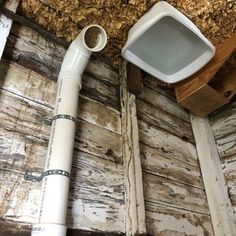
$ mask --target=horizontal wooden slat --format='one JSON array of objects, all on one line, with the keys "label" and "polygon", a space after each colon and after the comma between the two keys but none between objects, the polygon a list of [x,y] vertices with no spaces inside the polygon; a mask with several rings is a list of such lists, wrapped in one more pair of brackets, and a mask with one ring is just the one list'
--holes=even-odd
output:
[{"label": "horizontal wooden slat", "polygon": [[209,216],[190,212],[188,211],[178,209],[148,202],[146,202],[146,219],[147,231],[149,235],[168,236],[196,235],[201,236],[212,236],[214,235],[211,223],[211,220]]},{"label": "horizontal wooden slat", "polygon": [[[47,144],[50,132],[50,117],[52,113],[52,109],[34,102],[27,99],[22,99],[17,96],[1,90],[0,101],[0,127],[2,131],[1,133],[4,137],[4,130],[14,133],[20,134],[21,138],[41,143],[46,146]],[[82,120],[78,120],[75,140],[75,148],[113,161],[121,163],[122,161],[121,138],[119,134],[110,131]]]},{"label": "horizontal wooden slat", "polygon": [[143,101],[138,99],[137,102],[138,118],[148,123],[158,127],[166,131],[179,137],[194,143],[194,142],[191,125],[189,123],[182,120],[168,113],[166,113],[165,108],[159,109],[155,107],[154,107],[148,103],[144,102]]},{"label": "horizontal wooden slat", "polygon": [[[32,100],[49,107],[54,107],[54,103],[56,95],[56,82],[48,79],[36,73],[22,67],[17,64],[7,64],[2,62],[0,65],[0,70],[1,86],[3,89],[13,93],[15,93],[25,98]],[[90,99],[85,96],[81,95],[80,98],[78,118],[82,119],[91,123],[120,134],[121,132],[121,124],[120,113],[114,109],[110,108],[103,104]],[[90,79],[86,84],[88,90],[91,86],[90,85],[91,80]]]},{"label": "horizontal wooden slat", "polygon": [[119,111],[120,111],[120,102],[119,97],[117,92],[116,87],[111,86],[107,84],[101,82],[95,78],[84,74],[83,78],[82,79],[82,85],[81,94],[82,94],[94,100],[102,103]]},{"label": "horizontal wooden slat", "polygon": [[[75,176],[72,170],[72,180],[73,186],[70,190],[68,219],[67,223],[69,227],[78,227],[89,230],[94,229],[105,231],[123,231],[123,198],[122,191],[119,191],[123,182],[122,176],[120,173],[121,169],[114,164],[111,163],[111,169],[105,176],[103,170],[107,165],[107,163],[103,163],[99,159],[100,165],[97,165],[97,171],[94,173],[90,173],[90,177],[86,183],[82,181],[88,177],[88,170],[80,171],[83,165],[80,161],[86,161],[81,154],[78,163],[79,169]],[[0,204],[1,205],[0,212],[1,216],[6,219],[18,222],[22,222],[35,223],[41,192],[41,183],[37,183],[27,182],[23,179],[23,175],[15,172],[1,170],[0,173],[1,193]],[[99,181],[103,181],[104,190],[100,189]],[[86,158],[90,168],[89,159]],[[114,176],[115,177],[111,178],[111,171]],[[106,217],[111,220],[107,222]],[[96,164],[91,163],[91,167]],[[94,158],[94,162],[96,162],[96,158]],[[110,225],[114,226],[111,229]],[[92,171],[95,168],[91,168]]]},{"label": "horizontal wooden slat", "polygon": [[175,92],[173,88],[174,87],[169,86],[166,84],[162,82],[156,78],[144,72],[143,71],[143,76],[142,81],[143,79],[143,84],[147,87],[157,92],[162,94],[163,95],[176,102]]},{"label": "horizontal wooden slat", "polygon": [[214,113],[210,118],[213,132],[216,140],[217,146],[220,156],[222,160],[228,157],[236,154],[236,102],[233,102],[227,106],[216,113]]},{"label": "horizontal wooden slat", "polygon": [[174,101],[171,99],[145,86],[144,85],[144,90],[142,94],[138,96],[138,98],[148,103],[149,103],[155,107],[163,110],[167,113],[169,113],[185,121],[190,123],[189,115],[188,112]]},{"label": "horizontal wooden slat", "polygon": [[219,139],[224,138],[228,135],[236,132],[236,102],[232,103],[230,103],[229,106],[225,107],[225,109],[214,115],[215,116],[210,117],[211,121],[212,128],[214,135],[215,139]]},{"label": "horizontal wooden slat", "polygon": [[232,205],[236,206],[236,155],[235,155],[225,159],[222,163],[222,168],[224,175],[226,183],[228,190],[228,192]]},{"label": "horizontal wooden slat", "polygon": [[207,202],[204,190],[185,185],[174,181],[151,174],[143,172],[144,192],[144,197],[146,201],[149,201],[154,203],[158,203],[177,208],[205,214],[209,214]]},{"label": "horizontal wooden slat", "polygon": [[13,235],[22,236],[30,236],[31,234],[31,225],[26,223],[17,223],[13,221],[7,221],[1,218],[0,219],[0,236],[15,236]]},{"label": "horizontal wooden slat", "polygon": [[194,166],[199,167],[197,155],[196,150],[194,145],[186,141],[184,141],[178,137],[167,132],[162,130],[160,130],[149,125],[142,121],[138,121],[139,129],[140,141],[145,144],[151,147],[156,149],[156,154],[164,157],[173,158]]},{"label": "horizontal wooden slat", "polygon": [[[32,68],[46,76],[52,77],[53,79],[57,79],[61,64],[66,51],[64,47],[55,44],[47,40],[31,29],[17,24],[13,24],[13,25],[9,40],[7,47],[6,56],[11,57],[16,60],[17,58],[20,64],[20,60],[23,64],[27,61]],[[100,60],[91,59],[86,69],[86,72],[90,73],[101,80],[114,86],[118,84],[118,73],[110,66]],[[33,64],[39,63],[40,67],[38,68]]]},{"label": "horizontal wooden slat", "polygon": [[200,170],[198,167],[190,165],[187,163],[177,159],[175,159],[169,156],[165,156],[161,155],[161,153],[156,151],[156,149],[148,146],[144,144],[140,143],[141,158],[142,162],[142,167],[144,171],[172,180],[176,181],[192,186],[204,189],[204,187],[201,175]]}]

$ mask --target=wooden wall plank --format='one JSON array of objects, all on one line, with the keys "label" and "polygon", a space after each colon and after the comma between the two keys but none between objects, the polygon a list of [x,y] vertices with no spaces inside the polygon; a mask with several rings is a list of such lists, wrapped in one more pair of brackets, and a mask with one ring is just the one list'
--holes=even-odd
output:
[{"label": "wooden wall plank", "polygon": [[[41,104],[49,107],[53,107],[56,94],[56,82],[49,79],[36,73],[22,67],[16,64],[9,64],[2,62],[0,64],[0,84],[3,89],[10,92],[15,93],[28,99],[33,100]],[[121,134],[121,121],[120,114],[118,111],[108,107],[105,105],[88,98],[86,96],[80,95],[79,106],[78,118],[120,134]],[[89,84],[90,80],[87,83],[87,87],[91,87]]]},{"label": "wooden wall plank", "polygon": [[235,174],[236,168],[236,156],[235,145],[236,135],[235,137],[236,129],[235,123],[236,115],[236,102],[233,102],[217,111],[209,117],[211,123],[212,129],[215,139],[221,161],[222,168],[226,183],[227,187],[227,191],[234,210],[235,218],[236,220],[236,183],[235,185],[236,178]]},{"label": "wooden wall plank", "polygon": [[[71,227],[78,227],[88,230],[121,231],[123,230],[123,199],[119,198],[120,192],[117,197],[117,191],[114,191],[115,186],[112,194],[108,195],[106,191],[102,191],[98,188],[89,188],[89,184],[85,187],[78,182],[78,179],[84,179],[85,176],[78,174],[74,183],[77,183],[70,190],[68,220],[67,224]],[[13,221],[22,222],[35,223],[39,202],[40,201],[41,183],[36,183],[28,182],[23,180],[23,175],[15,172],[1,170],[0,174],[1,192],[1,215],[4,219]],[[101,173],[97,172],[97,178],[102,177]],[[110,222],[106,220],[107,216],[110,220]],[[116,184],[117,180],[112,183]],[[121,178],[121,184],[123,181]],[[110,227],[111,224],[114,227]],[[73,177],[72,178],[72,184],[73,182]]]},{"label": "wooden wall plank", "polygon": [[227,235],[232,235],[232,236],[236,234],[236,227],[235,220],[232,207],[227,193],[226,186],[220,162],[220,160],[215,143],[214,137],[208,120],[203,118],[192,115],[191,118],[192,125],[196,144],[204,183],[213,225],[214,232],[216,236]]},{"label": "wooden wall plank", "polygon": [[195,145],[194,143],[192,129],[188,112],[178,105],[169,92],[154,86],[153,81],[144,81],[144,91],[139,97],[137,101],[137,108],[140,142],[140,151],[142,160],[142,164],[144,184],[144,192],[147,230],[148,234],[153,235],[213,235],[212,227],[209,214],[209,210],[205,193]]},{"label": "wooden wall plank", "polygon": [[236,121],[235,123],[236,117],[236,102],[231,103],[215,113],[211,116],[210,115],[210,119],[214,136],[216,140],[217,146],[221,160],[223,160],[231,156],[236,154]]},{"label": "wooden wall plank", "polygon": [[139,145],[139,137],[137,120],[136,107],[136,100],[135,96],[128,92],[127,87],[127,65],[124,61],[120,70],[120,85],[121,83],[120,91],[121,95],[122,127],[122,135],[123,147],[122,152],[124,161],[125,197],[125,204],[126,208],[125,217],[125,221],[126,235],[131,236],[142,234],[146,234],[145,215],[144,201],[143,188],[142,169],[141,165]]},{"label": "wooden wall plank", "polygon": [[153,90],[145,86],[144,87],[143,92],[142,94],[138,96],[138,98],[160,109],[164,110],[170,114],[174,115],[175,116],[184,121],[189,122],[189,115],[187,111],[182,107],[176,103],[176,102],[169,98],[156,91]]},{"label": "wooden wall plank", "polygon": [[[65,48],[57,44],[51,42],[44,38],[36,32],[28,28],[14,23],[9,37],[9,41],[8,46],[6,49],[6,55],[14,60],[15,58],[19,64],[21,59],[26,61],[30,64],[31,63],[34,68],[37,69],[32,63],[32,62],[36,63],[37,61],[40,65],[38,73],[42,72],[44,76],[50,77],[56,80],[59,72],[61,64],[65,54],[66,50]],[[93,59],[91,58],[86,69],[86,72],[91,74],[104,82],[115,86],[119,84],[118,73],[110,66],[100,60]],[[21,62],[24,63],[24,61]]]},{"label": "wooden wall plank", "polygon": [[144,122],[139,120],[138,125],[139,125],[139,129],[140,141],[146,145],[156,149],[156,152],[161,154],[160,155],[166,156],[170,158],[176,159],[189,164],[190,165],[198,167],[198,160],[196,150],[194,145],[188,142],[183,140],[178,137],[167,132],[159,129],[157,129],[149,125]]},{"label": "wooden wall plank", "polygon": [[209,216],[201,214],[198,214],[183,210],[157,204],[146,202],[145,207],[146,205],[146,217],[147,231],[149,235],[168,236],[188,236],[192,235],[203,236],[207,236],[214,235],[212,229],[211,220]]},{"label": "wooden wall plank", "polygon": [[168,180],[164,178],[151,174],[143,172],[143,176],[144,186],[145,192],[144,192],[146,200],[154,203],[158,203],[176,208],[183,209],[194,212],[205,214],[209,214],[208,207],[204,190],[185,185],[172,180]]},{"label": "wooden wall plank", "polygon": [[[50,123],[55,100],[56,84],[52,79],[56,80],[62,59],[65,53],[65,49],[48,41],[31,30],[17,26],[12,30],[4,56],[4,61],[0,63],[0,172],[0,218],[10,222],[21,223],[35,223],[41,189],[41,183],[33,183],[25,181],[23,177],[26,170],[32,170],[36,174],[42,173],[45,160],[50,129]],[[79,228],[84,230],[125,233],[124,212],[124,177],[122,151],[120,101],[117,95],[117,86],[119,86],[118,73],[111,67],[99,60],[93,59],[88,65],[83,81],[83,88],[81,92],[75,143],[70,191],[68,217],[68,226],[72,228]],[[16,62],[9,62],[12,58]],[[39,73],[34,72],[37,67]]]},{"label": "wooden wall plank", "polygon": [[190,142],[194,143],[194,142],[191,125],[189,123],[182,120],[166,112],[164,107],[161,109],[156,108],[158,107],[154,107],[150,104],[139,99],[137,101],[138,117],[139,119],[144,121],[152,125],[162,129],[183,139]]},{"label": "wooden wall plank", "polygon": [[199,188],[204,189],[204,187],[199,167],[191,165],[181,160],[175,159],[170,156],[166,155],[163,155],[162,152],[158,152],[155,148],[150,147],[142,143],[140,143],[141,158],[142,162],[143,170],[146,172],[166,178],[172,180],[189,185],[195,187]]},{"label": "wooden wall plank", "polygon": [[[9,35],[12,24],[12,20],[6,17],[5,15],[1,14],[0,15],[0,36],[1,34],[0,43],[0,58],[1,60],[2,56],[7,40],[8,36]],[[16,12],[17,9],[19,4],[19,0],[7,0],[5,3],[5,7],[13,12]]]},{"label": "wooden wall plank", "polygon": [[[14,95],[8,94],[4,91],[2,91],[0,97],[0,105],[1,103],[0,112],[0,118],[1,122],[0,126],[2,129],[9,130],[15,133],[17,133],[26,138],[43,143],[47,143],[48,141],[50,130],[50,121],[49,117],[51,116],[52,109],[38,104],[30,100],[24,99],[20,99]],[[91,153],[95,155],[100,156],[106,159],[112,160],[122,164],[121,136],[120,135],[100,127],[78,119],[75,140],[75,148]]]}]

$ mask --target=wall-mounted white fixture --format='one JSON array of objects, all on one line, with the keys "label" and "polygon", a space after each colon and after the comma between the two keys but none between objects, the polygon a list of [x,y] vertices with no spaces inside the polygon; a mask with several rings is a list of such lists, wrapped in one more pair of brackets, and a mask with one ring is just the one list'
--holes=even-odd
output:
[{"label": "wall-mounted white fixture", "polygon": [[143,16],[139,20],[129,31],[127,42],[122,50],[122,56],[129,61],[155,77],[167,83],[175,83],[182,80],[191,75],[203,67],[215,54],[215,48],[203,35],[197,27],[185,16],[165,1],[161,1],[157,3]]},{"label": "wall-mounted white fixture", "polygon": [[84,28],[74,41],[71,44],[67,51],[62,64],[58,80],[58,85],[56,102],[49,144],[45,171],[42,175],[43,180],[42,193],[42,198],[40,203],[38,223],[32,227],[32,236],[66,236],[66,228],[67,202],[68,197],[71,167],[72,160],[77,113],[79,92],[81,88],[81,77],[92,52],[97,52],[103,49],[107,41],[107,36],[105,31],[100,25],[91,25]]}]

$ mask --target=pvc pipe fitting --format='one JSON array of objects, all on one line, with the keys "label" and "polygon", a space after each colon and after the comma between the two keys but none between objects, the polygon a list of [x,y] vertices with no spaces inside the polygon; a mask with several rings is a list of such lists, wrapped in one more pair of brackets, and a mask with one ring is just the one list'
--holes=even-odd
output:
[{"label": "pvc pipe fitting", "polygon": [[62,64],[59,76],[56,103],[49,142],[47,159],[46,164],[46,170],[49,174],[43,178],[42,195],[39,212],[38,224],[34,225],[32,231],[32,236],[66,236],[66,225],[67,205],[69,189],[69,181],[73,152],[74,139],[76,127],[76,123],[79,92],[81,88],[81,77],[88,62],[90,56],[92,52],[97,52],[101,50],[105,47],[107,40],[107,36],[105,31],[100,25],[91,25],[84,28],[74,41],[71,44],[67,51]]}]

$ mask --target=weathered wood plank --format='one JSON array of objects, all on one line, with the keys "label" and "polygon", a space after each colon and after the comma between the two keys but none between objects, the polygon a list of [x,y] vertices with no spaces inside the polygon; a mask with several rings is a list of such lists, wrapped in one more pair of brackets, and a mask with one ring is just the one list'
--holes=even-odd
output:
[{"label": "weathered wood plank", "polygon": [[120,101],[116,87],[114,87],[104,83],[102,83],[95,78],[84,74],[82,80],[82,88],[80,92],[84,95],[94,100],[102,103],[105,104],[105,105],[115,109],[118,111],[120,111]]},{"label": "weathered wood plank", "polygon": [[142,143],[140,143],[140,148],[142,164],[142,167],[144,171],[172,180],[189,185],[195,187],[199,188],[204,189],[204,187],[199,167],[194,166],[180,160],[172,158],[171,156],[164,156],[154,148],[148,146]]},{"label": "weathered wood plank", "polygon": [[[54,107],[55,100],[56,94],[56,82],[53,81],[36,73],[22,67],[17,64],[8,64],[1,62],[0,65],[0,85],[3,89],[19,95],[28,99],[33,100],[43,105],[50,107]],[[101,103],[95,101],[86,97],[87,96],[80,95],[79,107],[78,118],[112,131],[121,134],[121,123],[120,114],[117,110],[112,109]]]},{"label": "weathered wood plank", "polygon": [[213,133],[216,140],[217,146],[220,156],[222,160],[232,155],[236,155],[236,102],[233,102],[221,110],[214,114],[210,117]]},{"label": "weathered wood plank", "polygon": [[15,236],[13,235],[22,236],[30,236],[31,234],[31,225],[26,223],[17,223],[13,221],[14,222],[9,221],[5,221],[5,220],[0,218],[0,236]]},{"label": "weathered wood plank", "polygon": [[142,234],[146,234],[145,215],[142,174],[139,145],[139,138],[137,120],[136,107],[135,100],[136,102],[135,96],[128,92],[127,87],[127,65],[124,61],[120,70],[120,85],[121,83],[120,91],[121,95],[122,135],[122,151],[124,162],[125,201],[126,212],[125,213],[125,229],[126,235],[131,236]]},{"label": "weathered wood plank", "polygon": [[229,157],[236,154],[236,132],[234,132],[232,133],[227,135],[226,137],[219,139],[216,140],[218,151],[221,158],[222,159]]},{"label": "weathered wood plank", "polygon": [[[43,75],[48,76],[56,80],[60,70],[61,64],[65,54],[66,50],[65,48],[59,45],[53,43],[49,41],[45,38],[40,35],[36,32],[26,27],[13,24],[13,25],[9,39],[6,55],[8,57],[18,61],[19,64],[21,59],[24,66],[26,60],[34,69],[41,71]],[[118,73],[110,66],[100,60],[93,59],[91,58],[86,68],[86,72],[91,74],[105,83],[115,86],[119,83],[118,77]],[[39,69],[34,65],[37,61],[40,65]]]},{"label": "weathered wood plank", "polygon": [[167,132],[153,127],[149,125],[144,122],[139,120],[138,125],[139,125],[139,129],[140,141],[148,146],[149,146],[156,149],[156,153],[164,157],[173,158],[179,160],[188,164],[194,166],[198,167],[199,165],[195,146],[193,144],[183,140],[178,137]]},{"label": "weathered wood plank", "polygon": [[[2,130],[20,134],[22,138],[28,139],[47,145],[50,129],[50,117],[52,112],[51,108],[46,107],[27,99],[23,99],[7,92],[1,90],[0,99],[0,126]],[[78,120],[75,141],[75,148],[104,158],[110,160],[120,163],[122,163],[122,153],[121,136],[118,134],[105,129],[82,120]]]},{"label": "weathered wood plank", "polygon": [[143,180],[145,192],[144,191],[145,200],[150,202],[162,204],[176,208],[183,209],[199,213],[207,214],[209,213],[208,208],[207,202],[204,190],[182,184],[175,181],[169,180],[149,173],[143,172]]},{"label": "weathered wood plank", "polygon": [[175,92],[173,88],[174,87],[168,86],[168,84],[161,83],[160,80],[159,80],[152,76],[144,72],[143,71],[143,75],[142,80],[145,86],[157,92],[162,94],[163,95],[176,102]]},{"label": "weathered wood plank", "polygon": [[235,235],[236,233],[235,219],[233,213],[233,209],[228,196],[226,186],[218,153],[214,138],[210,125],[209,120],[192,115],[191,114],[191,119],[198,155],[201,169],[204,183],[213,225],[214,232],[216,236],[229,235]]},{"label": "weathered wood plank", "polygon": [[[7,40],[12,24],[12,20],[8,18],[4,15],[0,13],[0,36],[1,34],[0,43],[0,58],[1,60],[2,56]],[[12,11],[12,12],[16,12],[17,8],[19,4],[19,0],[7,0],[4,5],[5,5],[6,9],[8,9]]]},{"label": "weathered wood plank", "polygon": [[169,113],[185,121],[190,123],[189,115],[188,112],[174,101],[165,96],[160,93],[149,88],[145,86],[144,85],[144,90],[142,94],[138,96],[138,98],[150,104],[155,107],[165,111],[167,113]]},{"label": "weathered wood plank", "polygon": [[190,236],[194,235],[201,236],[213,236],[214,234],[212,228],[210,216],[190,212],[188,211],[178,209],[148,202],[144,205],[146,206],[146,218],[147,232],[149,235],[168,236]]},{"label": "weathered wood plank", "polygon": [[194,143],[194,142],[191,125],[189,123],[182,120],[168,113],[162,109],[158,109],[157,107],[154,107],[150,104],[138,99],[137,102],[138,118],[148,123],[164,130],[179,137],[183,139],[191,142]]},{"label": "weathered wood plank", "polygon": [[226,159],[221,162],[222,166],[222,168],[225,178],[226,182],[231,181],[232,181],[236,180],[236,155],[232,156]]},{"label": "weathered wood plank", "polygon": [[223,160],[222,163],[222,168],[226,183],[229,197],[233,206],[236,206],[236,171],[236,155],[229,157],[228,158]]},{"label": "weathered wood plank", "polygon": [[[123,231],[123,209],[122,200],[114,198],[116,194],[115,190],[111,195],[107,195],[106,191],[97,190],[87,187],[81,186],[79,182],[70,190],[68,220],[67,224],[71,227],[79,227],[82,229],[90,230],[113,231]],[[23,175],[14,172],[1,170],[0,172],[1,196],[0,203],[1,201],[0,215],[8,220],[19,222],[35,223],[38,206],[40,199],[41,183],[24,182]],[[86,178],[82,175],[78,174],[75,181]],[[98,176],[102,177],[101,173],[97,172]],[[108,222],[106,218],[110,219]]]}]

